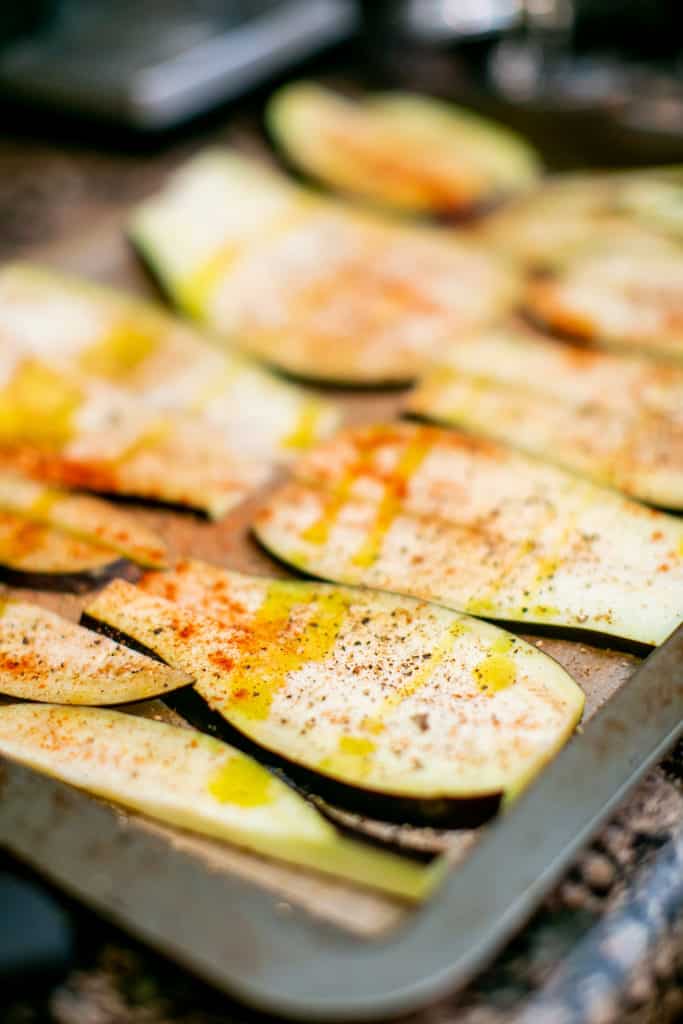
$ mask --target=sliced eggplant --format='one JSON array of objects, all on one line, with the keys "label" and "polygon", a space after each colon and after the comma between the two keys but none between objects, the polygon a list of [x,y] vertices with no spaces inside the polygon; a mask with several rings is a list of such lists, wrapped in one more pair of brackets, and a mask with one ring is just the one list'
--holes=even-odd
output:
[{"label": "sliced eggplant", "polygon": [[127,563],[100,545],[81,540],[53,528],[38,524],[0,510],[0,579],[12,585],[52,590],[77,591],[90,588],[97,583],[125,569]]},{"label": "sliced eggplant", "polygon": [[466,213],[500,196],[529,187],[540,175],[540,161],[530,146],[507,128],[443,101],[406,93],[386,93],[353,100],[313,83],[301,82],[285,86],[272,97],[266,113],[271,134],[293,164],[330,187],[388,207],[410,212],[453,215]]},{"label": "sliced eggplant", "polygon": [[389,424],[345,431],[298,462],[295,480],[277,489],[254,519],[255,536],[276,556],[305,572],[337,581],[411,594],[487,618],[597,633],[651,646],[662,642],[683,618],[683,522],[494,442],[439,429],[409,424]]},{"label": "sliced eggplant", "polygon": [[653,232],[662,236],[680,237],[677,208],[681,180],[659,169],[635,172],[587,173],[558,175],[543,181],[539,187],[493,211],[477,227],[477,234],[496,249],[532,267],[546,269],[561,266],[582,248],[609,240],[615,245],[628,245],[650,237]]},{"label": "sliced eggplant", "polygon": [[28,700],[65,704],[109,705],[149,699],[186,685],[191,681],[185,674],[115,643],[34,604],[0,600],[0,693]]},{"label": "sliced eggplant", "polygon": [[452,346],[445,354],[444,364],[425,377],[405,406],[411,414],[500,440],[645,501],[670,509],[683,509],[683,423],[679,415],[683,405],[683,368],[637,359],[575,349],[511,327],[490,332]]},{"label": "sliced eggplant", "polygon": [[405,597],[306,583],[248,577],[198,563],[187,563],[170,574],[148,574],[142,588],[115,580],[86,609],[87,615],[139,643],[193,677],[196,691],[245,738],[308,773],[303,778],[313,791],[346,806],[372,806],[374,816],[447,823],[471,822],[476,806],[490,815],[501,798],[511,799],[565,743],[581,715],[584,695],[562,668],[531,645],[499,629],[447,609]]},{"label": "sliced eggplant", "polygon": [[279,461],[330,432],[338,417],[334,406],[274,377],[236,354],[218,349],[208,338],[160,308],[130,295],[36,265],[16,263],[5,265],[0,271],[0,330],[21,355],[90,377],[100,378],[125,388],[143,399],[148,409],[196,415],[212,424],[234,450],[255,457]]},{"label": "sliced eggplant", "polygon": [[425,898],[443,874],[442,863],[427,866],[342,836],[313,807],[255,761],[219,741],[192,730],[104,709],[25,705],[0,707],[0,753],[63,781],[167,823],[241,846],[250,850],[366,885],[411,902]]},{"label": "sliced eggplant", "polygon": [[631,174],[616,194],[616,204],[618,208],[647,225],[679,239],[683,239],[683,167],[672,167]]},{"label": "sliced eggplant", "polygon": [[16,473],[0,470],[0,510],[41,525],[51,527],[77,539],[102,547],[144,567],[161,568],[166,564],[167,550],[161,539],[139,522],[110,504],[99,499],[70,493],[46,486],[28,477]]},{"label": "sliced eggplant", "polygon": [[651,357],[674,362],[683,362],[683,247],[675,242],[655,235],[627,239],[609,237],[580,249],[550,276],[529,282],[525,298],[525,308],[534,319],[556,332],[622,351],[639,351]]},{"label": "sliced eggplant", "polygon": [[445,340],[498,317],[518,299],[518,274],[495,256],[445,230],[433,227],[410,227],[362,214],[298,188],[259,164],[226,150],[202,153],[174,176],[159,197],[141,205],[132,224],[132,237],[175,302],[233,345],[289,374],[320,381],[350,385],[401,384],[417,376]]},{"label": "sliced eggplant", "polygon": [[269,477],[273,466],[265,459],[254,458],[227,444],[221,430],[193,415],[149,409],[143,398],[101,382],[81,377],[20,355],[10,343],[0,351],[0,450],[4,464],[48,484],[163,502],[198,509],[217,519]]},{"label": "sliced eggplant", "polygon": [[618,237],[638,231],[637,225],[630,223],[625,211],[616,210],[611,203],[615,188],[614,176],[607,174],[568,174],[555,176],[546,180],[537,188],[527,194],[514,199],[489,215],[479,226],[479,234],[495,248],[522,262],[538,268],[552,267],[566,259],[577,248],[602,237]]}]

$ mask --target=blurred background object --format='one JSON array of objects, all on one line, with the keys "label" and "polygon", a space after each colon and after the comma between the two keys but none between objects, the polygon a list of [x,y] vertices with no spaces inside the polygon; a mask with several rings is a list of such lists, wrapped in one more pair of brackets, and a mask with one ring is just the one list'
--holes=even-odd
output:
[{"label": "blurred background object", "polygon": [[29,877],[27,872],[19,869],[10,861],[7,865],[12,871],[4,870],[4,856],[0,861],[0,904],[2,911],[0,918],[0,982],[5,990],[9,986],[23,985],[38,978],[44,983],[62,975],[72,963],[74,952],[73,930],[68,915],[46,886]]},{"label": "blurred background object", "polygon": [[356,25],[356,6],[349,0],[144,0],[54,0],[49,4],[43,0],[22,24],[7,23],[5,45],[0,55],[0,87],[20,99],[123,122],[145,130],[171,127],[227,99],[237,96],[312,54],[347,38]]},{"label": "blurred background object", "polygon": [[355,73],[385,80],[381,84],[420,87],[462,100],[474,93],[515,109],[580,111],[589,117],[596,113],[607,122],[608,146],[620,148],[632,136],[645,136],[643,160],[683,157],[683,59],[680,50],[677,0],[145,0],[27,0],[20,4],[5,4],[0,12],[0,89],[4,98],[149,130],[171,128],[265,83],[338,44],[347,43]]},{"label": "blurred background object", "polygon": [[522,0],[387,0],[380,0],[374,3],[369,0],[364,6],[367,21],[417,41],[434,44],[448,43],[476,37],[481,38],[507,31],[520,22]]}]

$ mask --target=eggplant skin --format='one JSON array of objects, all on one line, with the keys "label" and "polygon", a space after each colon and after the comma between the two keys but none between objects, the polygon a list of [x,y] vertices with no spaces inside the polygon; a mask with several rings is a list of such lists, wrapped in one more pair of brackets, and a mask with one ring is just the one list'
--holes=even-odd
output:
[{"label": "eggplant skin", "polygon": [[19,570],[6,566],[0,565],[0,582],[16,588],[78,594],[86,593],[105,584],[115,578],[123,578],[133,582],[140,578],[141,572],[138,567],[125,559],[115,559],[110,563],[92,570],[86,570],[70,573],[31,572]]},{"label": "eggplant skin", "polygon": [[80,625],[127,647],[132,650],[162,664],[167,664],[156,652],[113,627],[83,611],[80,616],[79,621]]},{"label": "eggplant skin", "polygon": [[[518,636],[525,635],[569,640],[578,643],[584,643],[601,649],[621,651],[643,659],[652,653],[652,645],[628,638],[623,638],[589,629],[513,620],[498,619],[478,614],[481,619]],[[287,560],[285,556],[270,547],[263,537],[253,529],[250,536],[264,554],[268,556],[278,568],[285,569],[298,580],[325,583],[335,582],[324,576],[315,574]],[[140,652],[154,655],[140,645]]]},{"label": "eggplant skin", "polygon": [[[189,686],[181,690],[163,695],[164,702],[195,728],[233,746],[274,770],[276,774],[305,795],[314,795],[337,807],[391,823],[450,829],[470,829],[480,826],[496,815],[502,802],[502,793],[498,792],[470,798],[436,798],[422,799],[377,792],[339,781],[309,769],[255,743],[233,726],[217,712],[212,711],[200,695]],[[80,624],[157,661],[162,661],[155,652],[116,629],[83,612]]]},{"label": "eggplant skin", "polygon": [[[303,794],[318,796],[331,805],[366,816],[397,824],[454,829],[476,828],[492,818],[499,810],[502,800],[501,792],[469,798],[435,798],[423,799],[383,793],[348,784],[311,770],[253,742],[218,713],[211,710],[202,697],[191,688],[186,688],[181,692],[164,695],[164,702],[196,728],[234,746],[268,766]],[[127,637],[121,637],[119,642],[128,643]]]},{"label": "eggplant skin", "polygon": [[[315,83],[303,81],[286,85],[272,95],[265,113],[266,130],[280,158],[308,180],[369,203],[401,212],[460,220],[481,214],[493,201],[534,184],[540,174],[540,164],[531,146],[504,126],[452,104],[427,96],[397,92],[371,95],[353,100]],[[434,160],[424,160],[428,152]]]}]

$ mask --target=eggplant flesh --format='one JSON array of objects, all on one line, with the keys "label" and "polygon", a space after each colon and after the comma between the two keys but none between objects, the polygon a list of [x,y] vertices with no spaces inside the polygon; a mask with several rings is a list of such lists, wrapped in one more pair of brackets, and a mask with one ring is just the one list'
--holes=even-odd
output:
[{"label": "eggplant flesh", "polygon": [[676,238],[683,239],[683,167],[661,169],[651,172],[630,175],[624,182],[617,195],[616,202],[619,208],[645,224]]},{"label": "eggplant flesh", "polygon": [[510,330],[474,337],[470,344],[454,345],[443,364],[427,375],[405,405],[407,413],[498,440],[652,504],[669,509],[683,509],[683,433],[678,412],[683,406],[683,368],[665,366],[637,358],[627,359],[601,353],[577,353],[565,346]]},{"label": "eggplant flesh", "polygon": [[253,526],[260,542],[282,560],[307,573],[339,582],[411,594],[490,619],[589,631],[651,646],[663,642],[683,619],[683,523],[545,463],[485,439],[408,423],[347,430],[297,463],[295,479],[274,491],[257,514]]},{"label": "eggplant flesh", "polygon": [[20,354],[9,344],[0,351],[0,371],[4,371],[8,381],[0,391],[0,445],[4,465],[38,479],[46,484],[167,502],[201,510],[217,519],[269,478],[273,465],[266,459],[253,458],[228,445],[223,431],[193,415],[150,409],[142,398],[104,382],[83,378]]},{"label": "eggplant flesh", "polygon": [[196,417],[220,431],[226,444],[255,459],[286,460],[332,430],[339,418],[335,406],[276,377],[233,352],[216,348],[205,335],[148,301],[37,265],[13,262],[0,268],[0,328],[20,354],[73,373],[80,378],[97,379],[121,388],[143,400],[147,409]]},{"label": "eggplant flesh", "polygon": [[164,544],[155,534],[120,510],[105,502],[89,496],[75,495],[46,486],[38,481],[16,473],[0,470],[0,510],[31,522],[60,531],[76,539],[108,550],[147,568],[161,568],[166,564],[167,552]]},{"label": "eggplant flesh", "polygon": [[44,526],[0,511],[0,579],[11,585],[43,590],[57,590],[69,592],[80,592],[91,588],[100,582],[133,569],[130,563],[102,547],[73,537],[53,528]]},{"label": "eggplant flesh", "polygon": [[635,172],[576,173],[557,175],[544,180],[537,188],[510,201],[484,219],[478,227],[478,235],[498,250],[533,268],[546,269],[562,266],[584,247],[609,240],[624,246],[651,239],[653,234],[676,239],[681,237],[681,176],[658,168]]},{"label": "eggplant flesh", "polygon": [[254,162],[229,151],[207,151],[178,172],[159,196],[143,204],[132,221],[132,237],[174,301],[226,342],[292,376],[323,383],[357,386],[406,384],[417,377],[445,340],[498,318],[518,300],[520,283],[516,271],[481,247],[436,227],[410,226],[355,212],[298,187]]},{"label": "eggplant flesh", "polygon": [[[276,760],[297,783],[346,806],[362,807],[390,819],[469,824],[493,812],[502,798],[511,799],[568,738],[580,716],[584,699],[578,687],[557,664],[517,637],[452,611],[407,598],[314,584],[247,577],[198,563],[182,563],[174,573],[146,575],[137,588],[120,581],[109,586],[86,608],[86,615],[119,631],[192,676],[197,693],[239,733]],[[525,723],[520,730],[514,724],[521,714]]]},{"label": "eggplant flesh", "polygon": [[230,724],[224,715],[212,710],[193,687],[170,694],[163,701],[195,728],[231,744],[264,764],[304,795],[320,798],[331,806],[370,818],[393,824],[450,829],[475,829],[488,822],[499,812],[503,799],[502,791],[470,797],[428,797],[424,799],[373,791],[321,774],[271,750],[266,750]]},{"label": "eggplant flesh", "polygon": [[[228,721],[224,714],[214,711],[194,687],[185,687],[164,696],[164,703],[195,728],[227,743],[266,765],[287,783],[307,797],[320,798],[328,804],[363,816],[395,824],[412,824],[442,828],[474,829],[487,822],[499,811],[503,797],[502,792],[472,797],[418,799],[373,791],[323,775],[255,742]],[[84,612],[81,617],[82,625],[138,652],[162,661],[153,650],[124,633]]]},{"label": "eggplant flesh", "polygon": [[270,132],[291,163],[328,186],[370,201],[407,212],[461,216],[494,197],[529,187],[537,178],[541,167],[531,147],[507,129],[448,103],[421,96],[398,93],[371,96],[361,100],[351,100],[315,84],[302,82],[285,86],[271,98],[266,115]]},{"label": "eggplant flesh", "polygon": [[426,897],[444,872],[441,864],[427,866],[343,837],[309,804],[252,759],[213,738],[187,729],[104,709],[27,704],[0,707],[0,753],[65,782],[169,824],[221,840],[225,840],[252,851],[375,888],[413,903]]},{"label": "eggplant flesh", "polygon": [[152,698],[187,684],[191,681],[182,673],[132,651],[105,637],[97,637],[92,632],[36,605],[10,600],[0,602],[0,693],[27,700],[53,703],[99,705],[127,703]]},{"label": "eggplant flesh", "polygon": [[608,238],[582,248],[549,277],[529,282],[524,302],[525,309],[532,318],[555,332],[619,351],[638,352],[653,358],[680,364],[683,360],[683,248],[672,240],[654,236],[628,240]]}]

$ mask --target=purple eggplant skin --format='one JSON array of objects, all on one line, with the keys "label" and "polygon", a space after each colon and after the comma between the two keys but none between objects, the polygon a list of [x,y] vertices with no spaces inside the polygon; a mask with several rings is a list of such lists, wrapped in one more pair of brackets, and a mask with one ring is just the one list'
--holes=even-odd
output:
[{"label": "purple eggplant skin", "polygon": [[[190,686],[163,696],[164,702],[195,728],[228,743],[269,767],[273,772],[305,796],[318,796],[328,804],[365,816],[395,824],[450,829],[473,829],[492,819],[500,808],[502,797],[500,792],[469,798],[414,798],[368,790],[325,776],[292,761],[284,756],[265,749],[244,735],[208,706],[202,697]],[[83,612],[80,624],[161,662],[157,654],[123,633]]]},{"label": "purple eggplant skin", "polygon": [[338,808],[394,824],[450,829],[471,829],[480,826],[495,816],[501,804],[502,792],[469,798],[438,798],[420,799],[371,791],[325,776],[291,761],[283,755],[266,750],[243,735],[218,713],[212,710],[194,689],[186,688],[164,696],[164,701],[194,727],[236,747],[263,763],[306,796],[313,795]]},{"label": "purple eggplant skin", "polygon": [[23,571],[0,565],[0,582],[16,588],[76,594],[83,594],[100,587],[115,578],[123,578],[133,582],[140,578],[141,570],[127,559],[119,558],[96,569],[79,571],[71,573],[58,573]]},{"label": "purple eggplant skin", "polygon": [[[301,186],[313,192],[335,199],[345,198],[362,210],[381,212],[383,208],[381,204],[347,194],[303,168],[289,155],[270,124],[267,117],[263,116],[261,120],[262,129],[270,144],[271,154],[275,159],[278,169]],[[513,197],[515,194],[501,190],[490,195],[484,196],[457,210],[426,210],[405,212],[404,216],[412,223],[449,227],[471,227],[502,207]],[[152,262],[142,253],[148,272],[154,274]]]},{"label": "purple eggplant skin", "polygon": [[182,514],[187,515],[203,522],[210,521],[210,517],[205,510],[186,504],[132,494],[99,490],[83,487],[82,493],[104,499],[112,504],[129,506]]}]

